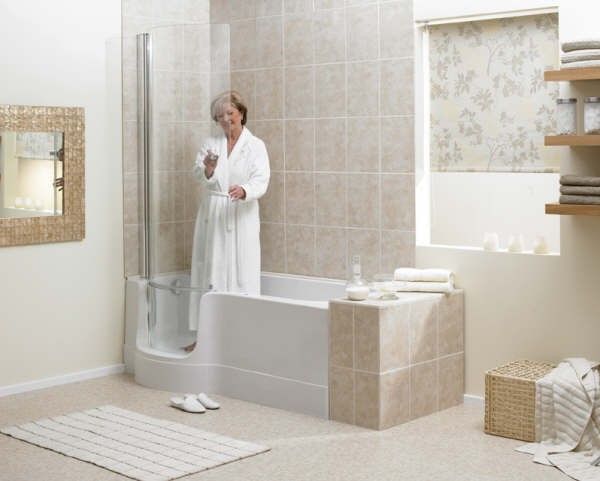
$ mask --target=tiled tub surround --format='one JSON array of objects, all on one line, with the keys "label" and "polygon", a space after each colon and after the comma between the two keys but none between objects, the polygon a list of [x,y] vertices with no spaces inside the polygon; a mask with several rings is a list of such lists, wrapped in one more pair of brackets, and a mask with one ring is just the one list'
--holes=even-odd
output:
[{"label": "tiled tub surround", "polygon": [[249,104],[249,128],[266,143],[270,156],[272,175],[269,190],[260,202],[261,220],[262,269],[266,271],[333,278],[346,278],[349,256],[360,254],[364,273],[368,278],[389,266],[414,265],[414,249],[413,42],[412,0],[386,1],[211,0],[211,23],[228,23],[231,28],[231,85],[240,91]]},{"label": "tiled tub surround", "polygon": [[451,294],[399,293],[400,299],[395,301],[362,301],[330,300],[329,381],[330,419],[373,429],[385,429],[462,403],[464,391],[464,293],[460,289]]}]

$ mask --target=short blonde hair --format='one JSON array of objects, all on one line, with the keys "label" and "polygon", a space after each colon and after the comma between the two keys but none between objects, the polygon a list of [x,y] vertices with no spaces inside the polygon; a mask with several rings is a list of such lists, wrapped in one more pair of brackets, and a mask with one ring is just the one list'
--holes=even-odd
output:
[{"label": "short blonde hair", "polygon": [[234,90],[226,91],[218,95],[211,103],[211,117],[216,123],[218,120],[218,116],[224,104],[229,103],[237,109],[242,115],[242,125],[245,125],[247,120],[247,107],[240,93]]}]

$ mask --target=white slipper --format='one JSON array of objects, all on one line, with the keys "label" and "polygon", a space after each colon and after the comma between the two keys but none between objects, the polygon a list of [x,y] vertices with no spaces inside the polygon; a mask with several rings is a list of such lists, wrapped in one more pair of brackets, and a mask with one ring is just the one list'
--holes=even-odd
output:
[{"label": "white slipper", "polygon": [[171,406],[179,409],[186,412],[193,413],[203,413],[206,411],[205,407],[201,404],[195,396],[190,394],[186,394],[183,398],[179,397],[171,397],[170,402]]},{"label": "white slipper", "polygon": [[204,393],[200,393],[199,395],[198,393],[197,399],[206,409],[215,410],[220,408],[220,404],[210,398]]}]

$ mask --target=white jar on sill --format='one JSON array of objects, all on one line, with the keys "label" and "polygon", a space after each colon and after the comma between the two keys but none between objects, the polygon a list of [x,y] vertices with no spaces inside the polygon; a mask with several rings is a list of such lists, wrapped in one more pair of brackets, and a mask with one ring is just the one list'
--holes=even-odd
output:
[{"label": "white jar on sill", "polygon": [[557,104],[557,135],[576,135],[577,104],[577,98],[560,98],[556,100]]},{"label": "white jar on sill", "polygon": [[591,134],[600,135],[600,97],[586,97],[584,100],[584,130],[585,134]]}]

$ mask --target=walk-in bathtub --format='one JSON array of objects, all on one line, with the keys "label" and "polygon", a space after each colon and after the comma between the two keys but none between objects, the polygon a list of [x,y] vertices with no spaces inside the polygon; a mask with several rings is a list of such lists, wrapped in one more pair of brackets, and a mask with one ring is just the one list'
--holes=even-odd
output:
[{"label": "walk-in bathtub", "polygon": [[[182,296],[178,307],[160,299],[149,300],[148,280],[139,278],[128,278],[126,288],[126,331],[124,351],[127,370],[135,373],[136,382],[148,387],[175,392],[210,392],[271,406],[328,418],[328,300],[343,296],[344,282],[265,273],[262,276],[261,296],[210,292],[201,297],[196,349],[188,355],[180,348],[191,341],[184,336],[186,311],[177,319],[177,308],[185,310],[186,300]],[[162,276],[160,284],[170,286],[171,294],[182,294],[179,285],[185,285],[185,273]],[[157,327],[149,324],[149,309],[164,309],[160,317],[167,320],[167,326]],[[162,345],[160,337],[170,340]]]}]

